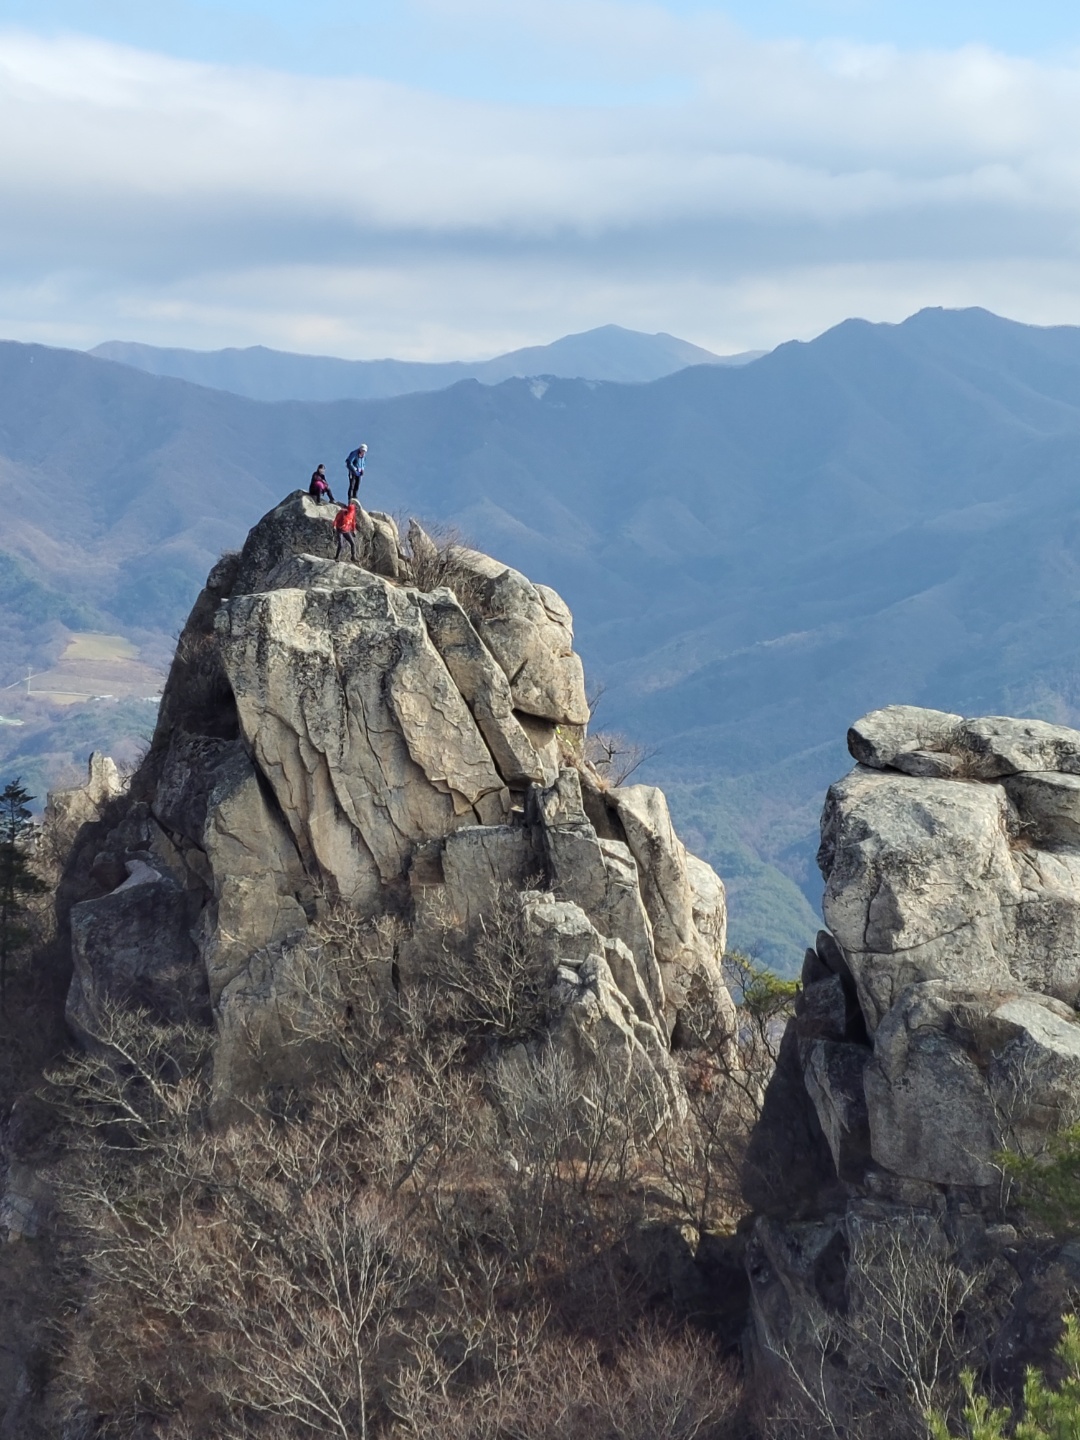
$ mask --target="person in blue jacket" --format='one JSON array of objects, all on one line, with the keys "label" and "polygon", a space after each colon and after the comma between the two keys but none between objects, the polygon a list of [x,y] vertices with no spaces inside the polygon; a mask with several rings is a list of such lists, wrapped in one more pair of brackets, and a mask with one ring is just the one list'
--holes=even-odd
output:
[{"label": "person in blue jacket", "polygon": [[348,475],[348,497],[350,501],[356,499],[363,476],[366,456],[368,448],[365,444],[361,444],[347,456],[346,463]]}]

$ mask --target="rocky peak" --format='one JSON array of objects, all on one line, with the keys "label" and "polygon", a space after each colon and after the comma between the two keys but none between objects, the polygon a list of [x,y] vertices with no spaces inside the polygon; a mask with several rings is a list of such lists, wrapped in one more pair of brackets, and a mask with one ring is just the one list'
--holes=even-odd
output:
[{"label": "rocky peak", "polygon": [[[853,1293],[842,1272],[859,1226],[920,1224],[941,1236],[941,1244],[987,1255],[1016,1234],[1003,1220],[1002,1149],[1038,1155],[1052,1129],[1080,1113],[1080,731],[1001,716],[975,719],[914,707],[894,706],[868,714],[848,731],[855,768],[827,792],[818,860],[825,884],[823,911],[827,925],[803,964],[803,988],[750,1150],[745,1191],[760,1215],[750,1255],[758,1333],[773,1350],[830,1308],[830,1292]],[[1080,1280],[1068,1252],[1037,1265],[1020,1250],[998,1259],[1017,1287],[1025,1276],[1021,1306],[1042,1310],[1044,1326],[1060,1313],[1059,1301],[1033,1298],[1041,1275]],[[816,1271],[799,1267],[809,1252],[833,1257]],[[1006,1338],[1027,1326],[1015,1317],[1001,1328]]]},{"label": "rocky peak", "polygon": [[215,1081],[225,1099],[271,1077],[282,1059],[282,1017],[296,1001],[292,967],[305,935],[328,907],[344,905],[368,922],[391,916],[402,931],[386,983],[406,984],[430,962],[433,915],[467,933],[500,894],[514,893],[548,966],[553,1002],[551,1033],[583,1062],[602,1053],[655,1088],[658,1117],[681,1106],[668,1048],[701,1024],[703,1005],[730,1031],[731,1004],[719,973],[725,935],[724,886],[677,840],[663,794],[648,785],[608,788],[583,758],[588,709],[569,609],[554,591],[465,546],[437,546],[414,521],[404,545],[390,516],[360,513],[358,565],[332,560],[334,510],[296,492],[254,526],[242,551],[216,564],[179,640],[151,750],[109,826],[75,851],[69,886],[74,975],[68,1010],[74,1028],[90,1032],[102,1000],[137,1001],[166,1016],[203,1016],[218,1028]]}]

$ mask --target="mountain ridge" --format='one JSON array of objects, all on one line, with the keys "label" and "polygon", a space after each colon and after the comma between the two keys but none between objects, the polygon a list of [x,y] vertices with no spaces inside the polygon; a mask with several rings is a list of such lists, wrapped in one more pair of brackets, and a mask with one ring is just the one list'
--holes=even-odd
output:
[{"label": "mountain ridge", "polygon": [[90,355],[158,375],[175,377],[262,401],[301,400],[374,399],[444,388],[466,378],[488,384],[540,375],[643,384],[692,364],[739,365],[760,357],[762,350],[724,357],[663,332],[649,334],[609,325],[562,337],[547,345],[528,346],[485,361],[418,362],[390,359],[352,360],[279,351],[262,346],[206,351],[150,346],[138,342],[106,341],[89,351]]},{"label": "mountain ridge", "polygon": [[[644,386],[568,380],[463,381],[445,390],[368,402],[264,404],[47,348],[0,346],[0,492],[9,524],[3,545],[57,595],[86,604],[139,643],[164,645],[213,559],[321,460],[339,485],[343,455],[362,437],[371,445],[365,504],[455,526],[487,552],[554,587],[572,606],[591,684],[606,684],[598,725],[625,731],[658,754],[639,773],[665,787],[687,840],[730,880],[734,942],[788,969],[821,889],[808,861],[822,791],[845,763],[838,741],[851,716],[899,700],[967,714],[1024,713],[1069,725],[1080,712],[1080,329],[1028,327],[981,311],[926,311],[895,327],[852,320],[811,342],[791,342],[746,368],[692,367]],[[13,611],[0,613],[11,679],[53,632]],[[66,508],[65,536],[53,522],[56,501]]]}]

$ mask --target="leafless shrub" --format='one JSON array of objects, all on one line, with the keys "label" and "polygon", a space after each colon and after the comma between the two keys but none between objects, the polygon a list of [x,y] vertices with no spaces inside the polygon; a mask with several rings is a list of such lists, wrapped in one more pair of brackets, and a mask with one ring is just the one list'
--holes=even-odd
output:
[{"label": "leafless shrub", "polygon": [[426,593],[445,586],[454,593],[465,612],[472,617],[482,612],[486,591],[485,581],[465,563],[464,553],[471,547],[456,528],[443,525],[422,526],[414,519],[410,519],[407,532],[408,550],[405,560],[409,583]]},{"label": "leafless shrub", "polygon": [[741,1196],[741,1178],[744,1156],[756,1114],[739,1083],[733,1079],[731,1067],[700,1054],[681,1058],[680,1070],[688,1099],[688,1115],[684,1124],[659,1131],[652,1149],[663,1179],[665,1197],[679,1218],[689,1222],[698,1232],[721,1231],[732,1225],[744,1208]]},{"label": "leafless shrub", "polygon": [[[209,1129],[204,1037],[114,1010],[101,1016],[95,1049],[52,1073],[52,1091],[71,1133],[58,1185],[84,1293],[65,1366],[67,1403],[101,1415],[101,1435],[130,1436],[147,1424],[164,1440],[210,1432],[218,1436],[412,1434],[438,1419],[439,1433],[468,1434],[493,1395],[524,1423],[549,1367],[528,1368],[546,1344],[554,1273],[565,1276],[558,1314],[589,1315],[591,1328],[614,1334],[637,1318],[619,1297],[613,1245],[621,1221],[612,1193],[627,1185],[632,1158],[617,1079],[580,1071],[551,1053],[514,1072],[506,1056],[486,1082],[497,1098],[494,1111],[458,1058],[391,1030],[387,1044],[398,1046],[392,1071],[376,1054],[373,1081],[361,1085],[348,1066],[307,1101],[301,1119],[255,1117],[219,1133]],[[670,1344],[656,1340],[645,1347],[657,1373],[629,1399],[593,1361],[584,1405],[614,1436],[668,1393],[689,1427],[656,1433],[706,1434],[712,1390],[680,1399]],[[512,1433],[578,1434],[556,1428]]]},{"label": "leafless shrub", "polygon": [[257,1117],[217,1134],[206,1127],[209,1081],[185,1034],[116,1010],[102,1017],[95,1053],[74,1058],[51,1076],[53,1094],[71,1129],[68,1158],[57,1177],[63,1207],[85,1275],[85,1300],[66,1364],[69,1395],[110,1417],[105,1433],[129,1434],[137,1417],[151,1419],[167,1437],[173,1416],[203,1415],[207,1429],[227,1437],[258,1429],[260,1416],[294,1422],[297,1434],[363,1435],[386,1407],[380,1386],[403,1335],[431,1321],[423,1301],[440,1258],[409,1239],[403,1225],[469,1126],[454,1124],[454,1115],[468,1116],[470,1098],[436,1056],[383,1085],[330,1084],[295,1123]]},{"label": "leafless shrub", "polygon": [[641,1298],[627,1269],[622,1241],[645,1219],[645,1183],[653,1165],[638,1137],[655,1131],[650,1098],[602,1054],[586,1066],[579,1065],[562,1049],[550,1045],[530,1051],[520,1047],[501,1056],[490,1069],[488,1086],[498,1117],[504,1173],[503,1247],[523,1278],[546,1273],[550,1279],[547,1295],[561,1322],[594,1335],[623,1336],[641,1315]]},{"label": "leafless shrub", "polygon": [[548,956],[528,926],[523,894],[514,886],[499,884],[473,924],[463,930],[457,916],[445,912],[434,917],[438,938],[432,954],[429,983],[452,998],[453,1012],[459,1024],[511,1044],[542,1037],[551,1019],[551,989],[554,978]]},{"label": "leafless shrub", "polygon": [[783,1371],[786,1394],[769,1419],[768,1433],[777,1437],[819,1435],[845,1440],[871,1433],[900,1440],[926,1436],[926,1417],[933,1408],[945,1414],[960,1393],[959,1378],[965,1367],[982,1365],[1018,1280],[1007,1267],[981,1262],[961,1263],[937,1217],[914,1215],[876,1219],[850,1218],[847,1227],[848,1255],[844,1301],[831,1309],[808,1300],[801,1308],[802,1332],[797,1336],[766,1335],[766,1346]]},{"label": "leafless shrub", "polygon": [[655,748],[648,748],[629,739],[621,733],[612,731],[598,731],[587,735],[584,744],[584,757],[605,784],[616,787],[625,783],[640,767],[658,753]]},{"label": "leafless shrub", "polygon": [[54,1174],[79,1304],[71,1309],[61,1394],[68,1412],[93,1414],[102,1440],[152,1434],[160,1440],[296,1440],[304,1435],[486,1437],[664,1437],[709,1440],[723,1432],[734,1386],[705,1343],[641,1328],[645,1301],[621,1240],[643,1217],[656,1123],[648,1096],[602,1054],[584,1065],[532,1033],[547,1005],[547,974],[525,931],[519,897],[507,892],[486,910],[467,950],[446,949],[423,981],[393,982],[391,970],[411,938],[400,922],[365,923],[345,907],[328,906],[290,971],[295,991],[284,1017],[286,1042],[320,1058],[287,1104],[250,1105],[243,1122],[213,1128],[208,1032],[102,1007],[92,1047],[53,1069],[49,1087],[66,1139]]},{"label": "leafless shrub", "polygon": [[613,1363],[607,1363],[595,1343],[541,1342],[523,1351],[517,1364],[508,1373],[457,1400],[432,1390],[409,1416],[408,1435],[438,1435],[441,1440],[665,1440],[715,1440],[730,1435],[739,1389],[729,1369],[704,1338],[687,1333],[676,1337],[646,1325],[629,1339]]}]

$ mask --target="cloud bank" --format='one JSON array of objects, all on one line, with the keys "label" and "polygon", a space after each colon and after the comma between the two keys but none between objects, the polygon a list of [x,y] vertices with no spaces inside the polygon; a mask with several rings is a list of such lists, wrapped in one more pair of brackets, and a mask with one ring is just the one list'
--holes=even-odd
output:
[{"label": "cloud bank", "polygon": [[[186,61],[84,38],[0,30],[0,334],[77,345],[115,337],[203,347],[255,343],[360,356],[445,358],[481,355],[609,321],[677,332],[712,348],[734,351],[812,334],[851,313],[896,320],[923,304],[982,304],[1027,320],[1080,322],[1080,161],[1074,142],[1080,120],[1080,58],[1038,63],[974,48],[908,54],[890,48],[753,41],[717,16],[684,17],[618,0],[552,0],[530,42],[531,7],[511,6],[515,35],[623,87],[632,99],[593,105],[473,100],[374,78],[330,78]],[[424,0],[432,22],[468,11],[473,23],[508,15],[496,0]]]}]

